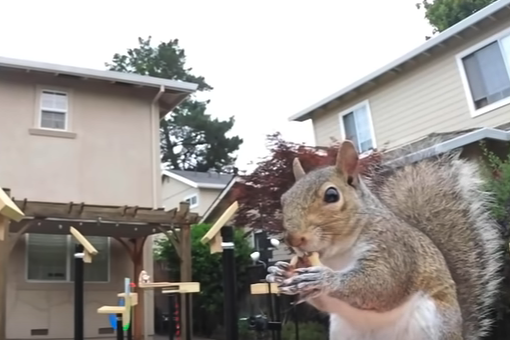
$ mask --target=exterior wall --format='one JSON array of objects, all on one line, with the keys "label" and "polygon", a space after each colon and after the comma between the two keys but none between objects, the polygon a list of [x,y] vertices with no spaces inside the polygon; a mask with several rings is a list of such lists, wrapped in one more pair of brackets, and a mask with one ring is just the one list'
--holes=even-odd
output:
[{"label": "exterior wall", "polygon": [[442,56],[405,74],[386,84],[376,87],[368,94],[354,98],[324,114],[318,115],[312,119],[314,128],[316,144],[323,146],[331,144],[331,137],[341,139],[340,120],[339,113],[365,100],[369,101],[377,148],[393,148],[413,141],[434,132],[445,132],[476,127],[494,127],[510,121],[510,106],[504,106],[476,117],[471,116],[456,57],[457,54],[503,30],[510,27],[509,22],[501,23],[485,31],[472,39],[466,39],[463,45],[455,48]]},{"label": "exterior wall", "polygon": [[218,189],[200,189],[199,194],[199,206],[196,211],[201,217],[213,203],[215,200],[220,194],[222,190]]},{"label": "exterior wall", "polygon": [[[109,205],[129,205],[152,206],[157,186],[153,185],[154,168],[157,164],[159,174],[159,159],[153,161],[154,150],[150,99],[130,94],[130,90],[111,85],[88,85],[87,81],[61,79],[52,75],[34,77],[29,73],[23,74],[3,72],[0,78],[0,116],[2,120],[2,132],[0,136],[0,152],[2,159],[0,170],[0,186],[12,189],[12,196],[38,201],[66,202],[70,201]],[[43,135],[44,131],[38,130],[38,94],[41,87],[47,89],[55,88],[70,91],[69,102],[69,121],[71,134],[58,136]]]},{"label": "exterior wall", "polygon": [[[179,206],[179,203],[183,201],[188,197],[199,193],[198,189],[190,186],[182,182],[166,176],[163,177],[161,193],[162,191],[162,204],[165,208],[165,210],[170,210]],[[196,212],[196,209],[189,209],[193,212]]]},{"label": "exterior wall", "polygon": [[221,189],[202,189],[194,188],[182,182],[166,176],[164,176],[161,192],[162,192],[162,203],[166,210],[169,210],[178,207],[180,202],[181,202],[193,195],[198,195],[198,207],[190,207],[190,211],[197,213],[201,216],[204,214],[221,192]]},{"label": "exterior wall", "polygon": [[[60,202],[84,202],[88,204],[154,207],[161,207],[159,148],[158,122],[159,118],[158,108],[150,103],[157,90],[145,93],[140,89],[85,80],[13,71],[0,71],[0,117],[1,121],[0,146],[0,187],[10,188],[13,196],[19,199],[26,198],[33,201]],[[12,255],[9,267],[8,309],[10,313],[7,334],[9,338],[29,339],[31,329],[48,328],[50,333],[47,337],[41,335],[36,338],[72,338],[73,290],[71,283],[27,283],[24,278],[25,268],[24,242],[20,242]],[[98,328],[110,326],[107,316],[99,316],[96,311],[98,306],[117,303],[116,294],[122,290],[124,277],[128,275],[134,280],[131,261],[122,247],[112,240],[111,268],[112,272],[110,284],[85,284],[85,306],[86,337],[98,337]],[[39,92],[41,88],[67,91],[69,95],[69,132],[56,133],[38,129],[38,112]],[[153,301],[151,292],[145,292],[145,329],[148,336],[153,334]],[[148,237],[144,250],[144,267],[152,273],[152,237]]]},{"label": "exterior wall", "polygon": [[[27,339],[36,338],[46,339],[73,338],[74,312],[74,292],[73,283],[65,282],[32,283],[26,281],[26,255],[25,238],[21,238],[13,251],[8,269],[7,306],[7,338],[12,339]],[[124,277],[132,275],[132,266],[125,250],[118,242],[112,239],[110,247],[110,283],[85,283],[85,337],[106,337],[98,333],[98,329],[111,327],[107,315],[97,315],[97,309],[104,305],[115,305],[119,302],[116,296],[122,290]],[[31,336],[31,329],[48,329],[48,336]]]}]

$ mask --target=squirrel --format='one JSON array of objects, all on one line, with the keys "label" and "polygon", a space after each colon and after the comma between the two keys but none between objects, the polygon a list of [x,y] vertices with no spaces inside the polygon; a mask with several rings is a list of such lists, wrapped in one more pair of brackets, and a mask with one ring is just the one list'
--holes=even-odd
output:
[{"label": "squirrel", "polygon": [[489,214],[490,195],[483,190],[483,181],[479,166],[476,162],[449,155],[383,170],[387,173],[381,180],[382,170],[373,171],[372,175],[359,175],[359,156],[352,142],[347,140],[340,144],[335,165],[319,168],[306,174],[298,160],[294,159],[293,170],[296,182],[281,198],[285,242],[298,254],[319,253],[321,265],[295,269],[289,263],[279,262],[268,268],[267,282],[278,283],[281,294],[298,295],[301,300],[330,315],[330,340],[478,340],[489,333],[492,321],[489,315],[498,293],[502,275],[502,239],[499,227]]}]

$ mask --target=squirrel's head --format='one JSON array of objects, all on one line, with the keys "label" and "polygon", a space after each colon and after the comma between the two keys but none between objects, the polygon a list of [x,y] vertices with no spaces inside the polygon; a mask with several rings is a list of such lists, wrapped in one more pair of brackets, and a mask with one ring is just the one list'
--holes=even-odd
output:
[{"label": "squirrel's head", "polygon": [[282,197],[283,223],[285,231],[285,242],[294,249],[303,252],[318,252],[323,254],[328,250],[347,243],[357,235],[356,223],[354,219],[358,210],[357,188],[359,183],[358,170],[358,153],[351,141],[344,141],[339,148],[335,165],[315,170],[305,174],[299,160],[295,159],[293,165],[293,171],[296,182]]}]

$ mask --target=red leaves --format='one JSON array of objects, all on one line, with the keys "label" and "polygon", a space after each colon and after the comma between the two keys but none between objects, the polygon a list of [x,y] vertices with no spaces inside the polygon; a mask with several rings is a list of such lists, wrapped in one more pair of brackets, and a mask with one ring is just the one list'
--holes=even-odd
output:
[{"label": "red leaves", "polygon": [[[232,196],[236,198],[240,206],[235,222],[237,226],[242,226],[278,232],[281,228],[281,212],[280,197],[294,184],[294,177],[292,171],[293,158],[298,157],[306,173],[318,167],[335,164],[337,149],[335,145],[328,147],[311,147],[286,141],[282,139],[278,132],[267,137],[267,145],[271,155],[259,162],[257,168],[251,174],[241,177],[244,183],[233,187]],[[375,153],[360,160],[360,172],[366,171],[370,165],[378,163],[380,159],[379,154]]]}]

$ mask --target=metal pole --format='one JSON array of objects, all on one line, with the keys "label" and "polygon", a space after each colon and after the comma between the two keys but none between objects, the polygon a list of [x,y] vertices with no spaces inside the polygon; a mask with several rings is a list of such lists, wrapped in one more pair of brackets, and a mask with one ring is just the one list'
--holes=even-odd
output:
[{"label": "metal pole", "polygon": [[116,314],[116,320],[117,324],[116,328],[117,332],[116,331],[117,339],[118,340],[123,340],[124,338],[123,329],[122,314]]},{"label": "metal pole", "polygon": [[276,340],[281,340],[281,332],[280,313],[281,315],[280,306],[280,297],[277,293],[274,298],[275,320],[274,318],[274,321],[278,323],[278,327],[276,331],[275,330]]},{"label": "metal pole", "polygon": [[132,340],[133,338],[133,331],[132,333],[133,325],[133,316],[132,318],[133,313],[130,313],[130,321],[129,326],[127,330],[127,340]]},{"label": "metal pole", "polygon": [[295,296],[294,301],[293,310],[294,314],[295,330],[295,340],[299,340],[299,324],[297,307],[298,307],[297,303],[299,299],[298,300],[298,296]]},{"label": "metal pole", "polygon": [[170,340],[174,340],[175,329],[174,314],[175,313],[174,308],[174,295],[172,294],[168,294],[168,326],[167,324],[168,332],[168,339]]},{"label": "metal pole", "polygon": [[222,245],[223,251],[222,255],[223,265],[223,273],[224,285],[223,289],[224,293],[224,319],[226,340],[238,340],[238,323],[237,319],[236,296],[235,258],[234,241],[234,228],[231,226],[224,226],[221,231],[223,240]]},{"label": "metal pole", "polygon": [[191,294],[187,293],[185,293],[184,296],[185,297],[186,309],[188,315],[186,324],[185,326],[187,330],[186,335],[187,339],[185,340],[191,340],[192,332],[191,326],[192,322],[192,313],[191,298]]},{"label": "metal pole", "polygon": [[84,340],[84,269],[83,254],[84,250],[83,245],[79,244],[75,246],[74,265],[75,263],[74,270],[74,340]]}]

